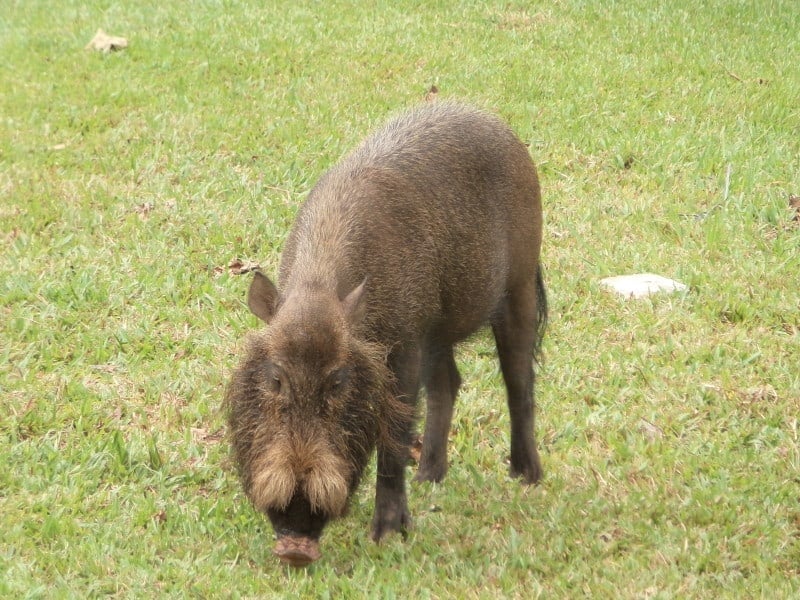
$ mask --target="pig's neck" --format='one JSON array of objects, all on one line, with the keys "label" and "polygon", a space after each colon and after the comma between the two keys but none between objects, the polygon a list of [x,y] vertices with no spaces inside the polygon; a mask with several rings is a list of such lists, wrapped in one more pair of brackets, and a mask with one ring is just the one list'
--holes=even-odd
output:
[{"label": "pig's neck", "polygon": [[354,235],[354,227],[347,202],[329,202],[323,201],[314,203],[301,226],[302,230],[297,237],[299,242],[296,248],[293,268],[286,288],[309,287],[333,291],[341,298],[361,281],[351,281],[342,275],[357,271],[352,263],[352,243]]}]

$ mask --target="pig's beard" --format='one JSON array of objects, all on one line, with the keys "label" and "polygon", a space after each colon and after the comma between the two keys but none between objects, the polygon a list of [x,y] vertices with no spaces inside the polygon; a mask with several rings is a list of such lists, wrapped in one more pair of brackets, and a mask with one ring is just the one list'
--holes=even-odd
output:
[{"label": "pig's beard", "polygon": [[285,510],[296,493],[302,493],[307,499],[313,511],[334,518],[342,515],[347,505],[349,485],[347,476],[350,472],[347,462],[337,453],[332,450],[330,444],[321,439],[307,440],[282,438],[271,442],[264,452],[254,460],[251,468],[253,473],[249,494],[256,508],[263,511],[268,509]]}]

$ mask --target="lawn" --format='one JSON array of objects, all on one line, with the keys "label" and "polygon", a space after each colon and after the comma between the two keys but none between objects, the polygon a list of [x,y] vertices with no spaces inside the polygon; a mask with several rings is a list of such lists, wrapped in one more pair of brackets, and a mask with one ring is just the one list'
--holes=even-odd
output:
[{"label": "lawn", "polygon": [[[800,83],[800,4],[792,0],[469,2],[113,2],[106,0],[0,0],[0,492],[0,596],[12,598],[160,597],[449,598],[791,598],[800,595]],[[386,118],[423,100],[434,85],[440,98],[465,100],[503,116],[527,144],[540,170],[545,214],[544,264],[552,311],[538,383],[538,433],[546,478],[530,489],[507,477],[508,419],[493,343],[486,331],[462,346],[457,359],[464,379],[450,441],[450,472],[442,484],[412,484],[408,496],[416,525],[406,541],[395,535],[376,546],[368,539],[374,488],[372,467],[346,518],[328,527],[322,541],[323,560],[302,571],[277,564],[269,522],[246,503],[230,459],[220,399],[246,333],[259,325],[244,304],[250,262],[274,275],[286,234],[301,201],[324,170]],[[655,272],[687,284],[687,292],[627,302],[598,285],[603,276]],[[98,28],[129,39],[127,49],[106,54],[84,48]]]}]

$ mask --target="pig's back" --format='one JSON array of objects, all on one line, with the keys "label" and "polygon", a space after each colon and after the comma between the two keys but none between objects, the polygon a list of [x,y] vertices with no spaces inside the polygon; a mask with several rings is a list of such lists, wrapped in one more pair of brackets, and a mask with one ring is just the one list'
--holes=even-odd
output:
[{"label": "pig's back", "polygon": [[367,139],[320,180],[301,211],[285,251],[281,277],[288,281],[299,278],[298,270],[324,279],[324,270],[332,274],[340,295],[367,278],[367,327],[373,338],[418,338],[432,333],[450,343],[464,338],[485,322],[509,288],[535,276],[541,230],[541,212],[537,175],[525,147],[504,123],[492,116],[459,104],[437,103],[418,108],[390,122]]}]

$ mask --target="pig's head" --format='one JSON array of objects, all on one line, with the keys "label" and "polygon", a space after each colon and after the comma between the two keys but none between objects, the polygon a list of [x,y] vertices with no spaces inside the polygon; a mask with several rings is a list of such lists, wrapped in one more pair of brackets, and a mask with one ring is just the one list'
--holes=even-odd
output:
[{"label": "pig's head", "polygon": [[226,397],[231,443],[244,490],[255,507],[268,515],[278,539],[275,552],[285,562],[300,567],[320,558],[318,540],[327,522],[344,514],[378,439],[392,446],[393,425],[411,417],[406,408],[394,397],[392,380],[380,347],[358,338],[354,333],[364,313],[364,283],[342,297],[317,286],[298,287],[283,298],[268,278],[257,271],[247,296],[250,310],[270,326],[249,336],[245,357],[233,375]]}]

